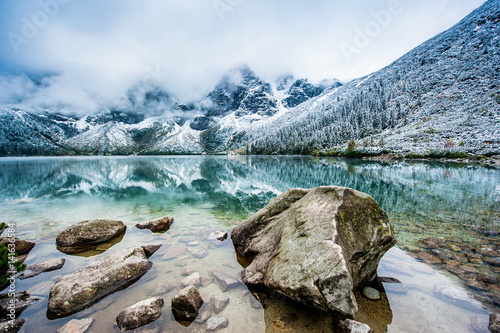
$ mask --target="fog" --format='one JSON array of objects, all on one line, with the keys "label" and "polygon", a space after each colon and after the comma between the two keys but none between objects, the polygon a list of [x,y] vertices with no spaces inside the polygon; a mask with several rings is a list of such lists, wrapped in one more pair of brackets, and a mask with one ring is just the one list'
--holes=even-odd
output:
[{"label": "fog", "polygon": [[185,0],[181,1],[163,0],[138,1],[122,0],[109,3],[96,0],[79,1],[71,0],[8,0],[0,2],[0,32],[3,37],[0,41],[0,105],[12,104],[78,114],[97,112],[115,105],[127,106],[127,91],[136,86],[160,87],[181,102],[198,101],[206,95],[229,69],[246,64],[264,79],[273,82],[281,75],[292,73],[296,78],[307,77],[313,82],[334,78],[345,81],[368,74],[387,65],[416,46],[455,24],[473,10],[482,4],[485,0],[359,0],[353,1],[311,0]]}]

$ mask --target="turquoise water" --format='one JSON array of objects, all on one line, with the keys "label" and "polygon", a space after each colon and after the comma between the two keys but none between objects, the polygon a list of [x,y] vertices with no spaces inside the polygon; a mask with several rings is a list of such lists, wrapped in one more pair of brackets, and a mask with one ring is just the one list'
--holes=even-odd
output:
[{"label": "turquoise water", "polygon": [[[207,231],[214,229],[228,231],[262,207],[275,196],[293,187],[310,188],[323,185],[336,185],[350,187],[370,194],[388,214],[395,229],[398,245],[383,258],[378,275],[398,278],[403,282],[404,290],[385,284],[386,293],[382,301],[368,302],[359,315],[379,332],[482,332],[490,310],[497,308],[500,300],[500,271],[498,263],[500,248],[500,170],[468,165],[421,162],[399,162],[388,164],[366,161],[308,157],[192,156],[176,157],[0,158],[0,222],[16,223],[17,237],[38,243],[25,262],[31,264],[53,257],[63,257],[68,260],[63,269],[18,282],[18,291],[27,290],[42,298],[21,315],[27,319],[23,332],[55,331],[72,318],[92,317],[94,321],[91,330],[95,332],[118,332],[112,321],[124,307],[146,298],[161,295],[166,301],[161,319],[147,327],[157,331],[174,332],[204,332],[203,326],[195,323],[185,329],[170,316],[170,299],[179,287],[185,268],[197,269],[203,277],[209,277],[213,269],[237,277],[240,268],[229,240],[217,246],[203,239]],[[48,292],[57,278],[117,249],[147,244],[165,244],[152,258],[154,268],[131,287],[110,296],[88,309],[69,317],[50,321],[45,316]],[[257,332],[279,331],[272,322],[277,317],[293,313],[299,318],[293,325],[296,332],[329,331],[330,319],[280,299],[263,300],[264,307],[252,307],[245,286],[225,292],[232,301],[221,314],[229,319],[229,327],[224,331]],[[55,238],[61,230],[79,221],[96,218],[120,219],[129,227],[121,242],[76,256],[62,254],[55,248]],[[156,234],[135,228],[135,223],[167,215],[173,216],[175,221],[168,233]],[[488,308],[483,308],[472,298],[464,304],[444,298],[437,291],[444,286],[450,286],[467,292]],[[199,241],[198,245],[188,246],[184,254],[172,260],[162,259],[168,247],[181,243],[182,236]],[[203,299],[223,292],[213,283],[200,289]],[[429,265],[422,262],[426,253],[441,261]],[[191,255],[198,250],[206,250],[209,254],[202,259]],[[174,290],[166,291],[166,283],[174,286]]]}]

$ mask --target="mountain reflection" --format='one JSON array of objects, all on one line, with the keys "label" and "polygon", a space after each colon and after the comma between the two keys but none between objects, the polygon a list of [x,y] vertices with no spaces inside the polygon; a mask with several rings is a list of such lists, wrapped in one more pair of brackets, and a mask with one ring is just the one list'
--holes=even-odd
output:
[{"label": "mountain reflection", "polygon": [[[196,157],[58,158],[24,159],[4,159],[0,161],[0,202],[34,199],[49,199],[68,196],[96,196],[121,200],[153,194],[160,195],[177,202],[210,203],[219,209],[244,216],[254,212],[262,207],[273,197],[291,188],[297,187],[310,188],[322,185],[336,185],[350,187],[370,194],[389,213],[419,216],[423,212],[433,211],[440,207],[438,214],[452,216],[459,214],[468,217],[476,223],[478,218],[477,211],[498,211],[500,200],[500,189],[494,184],[500,184],[500,173],[497,169],[438,163],[413,163],[399,162],[394,164],[329,158],[238,156],[233,157],[195,156]],[[484,223],[492,223],[488,218],[484,218]]]}]

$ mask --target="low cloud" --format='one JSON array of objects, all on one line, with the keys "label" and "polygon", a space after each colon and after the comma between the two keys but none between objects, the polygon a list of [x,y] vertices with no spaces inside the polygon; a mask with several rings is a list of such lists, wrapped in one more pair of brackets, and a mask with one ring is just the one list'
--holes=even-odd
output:
[{"label": "low cloud", "polygon": [[[188,102],[202,99],[229,69],[245,63],[264,79],[271,81],[286,73],[291,73],[296,77],[308,77],[312,82],[335,78],[346,80],[368,74],[383,67],[422,42],[456,23],[485,0],[398,1],[402,10],[370,40],[370,44],[347,61],[340,45],[352,42],[358,27],[364,28],[374,18],[373,13],[387,9],[393,0],[368,0],[352,2],[323,0],[315,1],[213,0],[196,0],[176,1],[154,0],[143,2],[128,0],[110,3],[94,0],[82,2],[71,0],[28,0],[20,2],[3,2],[0,6],[0,35],[6,36],[0,40],[0,66],[6,74],[0,76],[0,104],[20,103],[27,106],[80,114],[97,112],[115,105],[126,107],[128,103],[127,93],[137,85],[152,86],[164,89],[176,100]],[[13,45],[11,36],[23,37],[22,43]],[[25,35],[29,25],[35,27],[36,33]],[[34,74],[43,79],[30,79]],[[434,21],[428,17],[441,17]]]}]

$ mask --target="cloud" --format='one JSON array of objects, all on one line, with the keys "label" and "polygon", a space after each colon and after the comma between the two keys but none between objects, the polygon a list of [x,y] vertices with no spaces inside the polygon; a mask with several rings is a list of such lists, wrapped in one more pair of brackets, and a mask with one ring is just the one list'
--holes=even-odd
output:
[{"label": "cloud", "polygon": [[[156,84],[183,101],[198,100],[209,92],[227,70],[246,63],[259,75],[268,80],[273,80],[285,73],[292,73],[297,77],[307,77],[314,81],[335,77],[346,80],[368,74],[385,66],[417,45],[456,23],[485,0],[359,0],[350,2],[325,0],[309,1],[265,0],[153,0],[142,2],[130,0],[123,0],[110,3],[96,0],[79,1],[71,0],[27,0],[22,2],[4,1],[0,4],[0,35],[4,36],[1,41],[0,70],[11,73],[0,80],[0,88],[7,87],[0,94],[0,104],[22,99],[26,104],[57,108],[79,113],[94,112],[112,103],[123,103],[128,90],[139,83]],[[381,28],[370,39],[369,43],[348,59],[340,46],[354,43],[358,29],[364,29],[377,20],[375,14],[386,11],[396,1],[402,9],[400,13],[392,14],[387,24],[379,22]],[[30,81],[26,75],[12,76],[16,72],[42,75],[50,73],[42,86]]]}]

